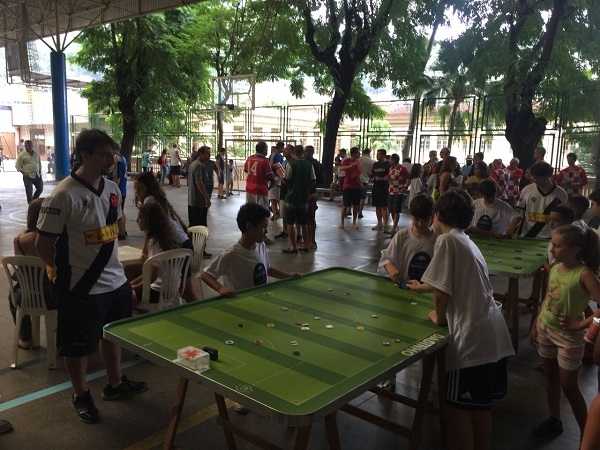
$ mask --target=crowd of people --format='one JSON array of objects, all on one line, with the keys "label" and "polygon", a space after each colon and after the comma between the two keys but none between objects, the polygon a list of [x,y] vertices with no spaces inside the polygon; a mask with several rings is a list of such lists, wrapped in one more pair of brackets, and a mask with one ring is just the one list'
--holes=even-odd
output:
[{"label": "crowd of people", "polygon": [[[338,189],[342,193],[339,228],[344,229],[347,215],[351,216],[351,227],[357,230],[369,189],[377,220],[372,229],[392,237],[379,262],[380,271],[400,286],[417,292],[433,291],[434,309],[428,317],[437,325],[449,327],[451,338],[447,351],[446,399],[451,448],[490,448],[493,400],[507,394],[507,360],[514,353],[507,327],[494,299],[485,260],[468,235],[478,234],[509,238],[514,236],[544,239],[549,241],[546,294],[530,334],[531,344],[537,348],[543,362],[549,416],[531,431],[538,436],[553,437],[563,432],[560,411],[561,391],[565,394],[582,435],[582,448],[592,448],[600,442],[597,419],[590,415],[578,385],[578,375],[585,348],[583,332],[600,313],[587,308],[590,297],[600,299],[600,245],[597,233],[582,220],[591,203],[592,214],[600,216],[600,191],[594,191],[587,200],[580,192],[587,180],[573,153],[568,155],[569,166],[553,177],[553,168],[543,160],[544,150],[536,149],[537,160],[525,174],[514,157],[506,167],[499,159],[487,165],[479,152],[461,167],[448,148],[429,153],[429,160],[421,165],[377,149],[375,162],[368,151],[355,147],[340,151],[335,159],[336,177],[330,187],[330,202]],[[165,148],[158,161],[161,170],[158,177],[145,169],[133,179],[134,200],[138,208],[137,223],[145,238],[139,262],[124,269],[119,262],[117,240],[127,236],[124,226],[127,168],[115,142],[101,130],[85,130],[78,137],[75,150],[79,164],[69,177],[59,183],[47,198],[30,201],[27,232],[15,238],[15,254],[39,256],[48,266],[48,284],[59,315],[57,334],[58,348],[73,387],[72,406],[81,422],[95,422],[101,417],[86,383],[87,358],[98,346],[108,374],[101,398],[110,400],[143,392],[149,387],[144,382],[130,380],[120,372],[120,347],[100,337],[104,324],[130,316],[136,308],[143,313],[141,267],[146,258],[176,248],[193,249],[184,220],[175,212],[164,191],[168,152]],[[283,278],[302,276],[270,265],[267,233],[269,221],[283,220],[283,231],[278,237],[290,240],[282,252],[289,255],[316,250],[317,185],[323,183],[325,177],[313,147],[280,143],[271,148],[261,140],[243,166],[246,174],[246,201],[237,212],[236,223],[241,234],[238,241],[213,259],[200,274],[201,280],[223,297],[236,297],[236,291],[267,283],[268,277]],[[230,193],[228,172],[233,161],[225,161],[226,150],[220,148],[213,162],[209,146],[202,146],[194,153],[187,169],[188,189],[188,225],[207,225],[216,173],[218,199],[224,199]],[[170,153],[171,186],[179,187],[181,157],[175,143]],[[162,281],[160,271],[154,271],[149,302],[158,302]],[[412,226],[398,230],[399,217],[407,200]],[[189,273],[182,277],[186,301],[196,300]],[[27,349],[31,344],[31,329],[22,325],[19,345]],[[600,363],[600,344],[596,344],[593,357]],[[248,412],[244,405],[235,404],[236,412]],[[521,191],[522,177],[530,181]]]}]

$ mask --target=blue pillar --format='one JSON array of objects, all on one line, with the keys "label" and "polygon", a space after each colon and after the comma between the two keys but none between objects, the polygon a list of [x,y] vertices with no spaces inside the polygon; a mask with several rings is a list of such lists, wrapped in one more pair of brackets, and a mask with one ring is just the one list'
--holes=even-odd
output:
[{"label": "blue pillar", "polygon": [[61,180],[70,174],[69,161],[70,161],[69,142],[69,128],[67,105],[66,74],[66,60],[64,52],[52,51],[50,56],[51,66],[51,76],[53,107],[54,135],[56,172],[56,179]]}]

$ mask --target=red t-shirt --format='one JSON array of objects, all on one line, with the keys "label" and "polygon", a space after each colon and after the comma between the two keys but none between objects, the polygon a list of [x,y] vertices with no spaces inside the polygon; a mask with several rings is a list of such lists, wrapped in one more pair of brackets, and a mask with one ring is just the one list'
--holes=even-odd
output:
[{"label": "red t-shirt", "polygon": [[272,172],[272,170],[268,160],[264,155],[256,154],[247,159],[244,165],[244,170],[247,174],[246,185],[246,192],[258,195],[268,195],[268,177]]},{"label": "red t-shirt", "polygon": [[362,183],[360,179],[360,166],[357,159],[352,158],[348,158],[343,160],[340,166],[345,172],[343,189],[350,188],[362,188]]}]

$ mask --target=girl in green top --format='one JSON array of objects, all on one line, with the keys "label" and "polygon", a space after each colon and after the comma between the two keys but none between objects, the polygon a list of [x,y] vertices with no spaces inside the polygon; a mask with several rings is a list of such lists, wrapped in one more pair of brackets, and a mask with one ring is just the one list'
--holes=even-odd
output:
[{"label": "girl in green top", "polygon": [[[560,409],[561,389],[565,393],[582,434],[587,417],[587,406],[578,384],[579,370],[585,346],[583,330],[589,326],[594,316],[584,318],[583,312],[588,304],[590,297],[600,298],[600,282],[596,275],[600,266],[599,238],[595,230],[589,228],[585,230],[575,224],[558,227],[552,234],[550,251],[557,263],[550,269],[547,294],[540,308],[539,315],[530,333],[530,343],[534,348],[537,343],[538,352],[542,358],[546,383],[546,393],[551,416],[533,428],[532,433],[545,438],[552,438],[562,433],[562,423],[560,419]],[[600,311],[595,314],[600,315]]]}]

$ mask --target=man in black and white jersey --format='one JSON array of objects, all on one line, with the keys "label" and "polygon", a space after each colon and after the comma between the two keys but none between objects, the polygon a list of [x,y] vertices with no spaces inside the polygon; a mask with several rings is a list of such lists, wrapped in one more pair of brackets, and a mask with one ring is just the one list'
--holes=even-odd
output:
[{"label": "man in black and white jersey", "polygon": [[54,291],[58,305],[57,343],[60,355],[64,357],[65,367],[74,389],[72,405],[80,421],[91,423],[99,419],[100,413],[95,406],[86,382],[87,356],[93,353],[99,345],[100,353],[106,368],[107,382],[102,393],[103,400],[111,400],[127,395],[139,393],[147,389],[146,383],[129,380],[121,374],[121,348],[101,338],[104,324],[131,316],[131,289],[118,258],[117,234],[118,230],[117,222],[122,219],[120,204],[121,196],[118,186],[102,176],[114,168],[116,143],[104,131],[92,129],[81,132],[77,139],[75,151],[81,164],[71,175],[59,183],[50,196],[44,200],[37,226],[39,233],[36,243],[36,248],[47,266],[55,267]]}]

